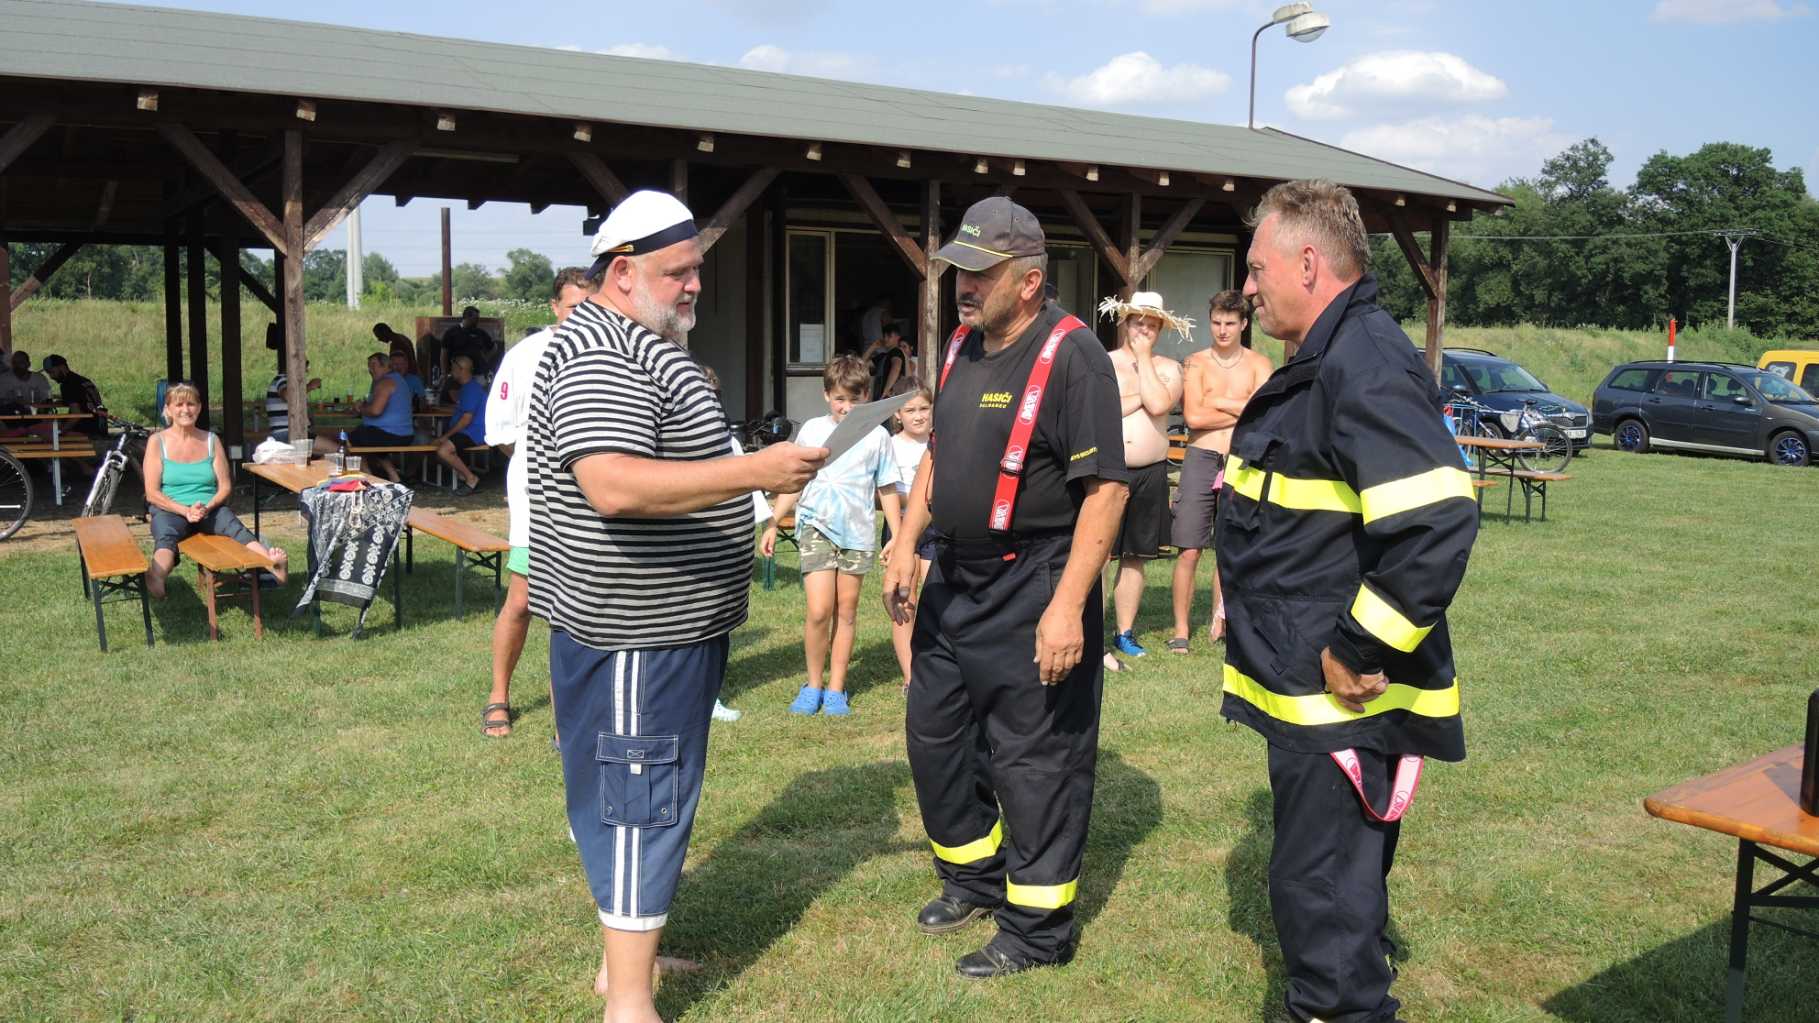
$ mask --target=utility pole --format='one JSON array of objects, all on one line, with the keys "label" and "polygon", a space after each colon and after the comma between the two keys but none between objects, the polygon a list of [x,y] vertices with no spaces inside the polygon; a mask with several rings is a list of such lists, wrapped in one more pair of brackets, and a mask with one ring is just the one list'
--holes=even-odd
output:
[{"label": "utility pole", "polygon": [[358,309],[363,292],[363,256],[361,230],[360,210],[357,205],[349,213],[347,221],[346,289],[347,306],[351,309]]},{"label": "utility pole", "polygon": [[1730,253],[1727,329],[1735,329],[1735,310],[1738,251],[1743,240],[1757,233],[1751,229],[1724,233],[1723,237],[1729,247]]}]

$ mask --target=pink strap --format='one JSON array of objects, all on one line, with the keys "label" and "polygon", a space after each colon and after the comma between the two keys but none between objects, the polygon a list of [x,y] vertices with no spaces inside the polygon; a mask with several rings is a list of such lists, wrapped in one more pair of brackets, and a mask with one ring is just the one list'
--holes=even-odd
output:
[{"label": "pink strap", "polygon": [[1400,820],[1411,806],[1419,784],[1425,759],[1416,755],[1403,755],[1399,759],[1388,807],[1381,815],[1372,807],[1364,788],[1361,764],[1355,750],[1349,748],[1329,754],[1350,781],[1358,795],[1366,813],[1374,820],[1384,823],[1393,823]]}]

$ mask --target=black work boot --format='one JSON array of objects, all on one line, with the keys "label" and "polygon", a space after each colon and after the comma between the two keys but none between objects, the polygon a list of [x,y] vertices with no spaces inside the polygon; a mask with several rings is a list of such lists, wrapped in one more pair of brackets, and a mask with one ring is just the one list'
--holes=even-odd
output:
[{"label": "black work boot", "polygon": [[994,942],[957,960],[955,968],[957,973],[966,979],[988,979],[1013,974],[1037,967],[1066,965],[1074,958],[1077,943],[1070,941],[1053,961],[1033,959],[1022,953],[1005,951]]},{"label": "black work boot", "polygon": [[992,907],[971,903],[955,897],[943,895],[924,906],[917,916],[917,927],[925,934],[944,934],[960,929],[977,919],[989,915],[992,911]]}]

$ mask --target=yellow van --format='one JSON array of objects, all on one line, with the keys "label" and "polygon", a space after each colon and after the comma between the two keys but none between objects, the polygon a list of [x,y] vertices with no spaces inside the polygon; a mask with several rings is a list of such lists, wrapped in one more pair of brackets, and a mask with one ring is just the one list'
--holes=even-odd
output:
[{"label": "yellow van", "polygon": [[1779,375],[1797,384],[1810,393],[1819,394],[1819,349],[1789,349],[1767,351],[1761,356],[1757,368]]}]

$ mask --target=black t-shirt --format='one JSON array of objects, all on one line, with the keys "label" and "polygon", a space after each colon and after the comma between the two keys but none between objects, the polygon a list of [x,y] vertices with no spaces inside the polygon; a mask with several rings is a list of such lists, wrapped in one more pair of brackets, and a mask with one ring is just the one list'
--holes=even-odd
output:
[{"label": "black t-shirt", "polygon": [[871,358],[870,363],[872,400],[877,400],[885,396],[884,389],[893,363],[897,364],[899,371],[898,376],[899,382],[907,371],[907,360],[901,347],[893,347],[876,353]]},{"label": "black t-shirt", "polygon": [[[100,392],[92,380],[72,371],[67,371],[59,384],[59,401],[71,406],[71,412],[94,412],[104,407]],[[89,435],[99,435],[105,433],[105,427],[99,419],[76,420],[73,429]]]},{"label": "black t-shirt", "polygon": [[491,335],[478,327],[468,328],[459,324],[446,331],[444,338],[444,347],[449,360],[461,355],[469,357],[476,374],[490,373],[493,342]]},{"label": "black t-shirt", "polygon": [[[984,539],[1003,457],[1017,411],[1041,347],[1065,311],[1050,300],[1020,339],[994,354],[983,352],[984,331],[971,330],[934,405],[935,446],[932,518],[936,530],[959,539]],[[1114,367],[1092,329],[1083,326],[1068,333],[1059,348],[1037,418],[1012,521],[1013,536],[1072,530],[1084,497],[1087,477],[1123,483],[1130,478],[1123,459],[1121,405]]]}]

